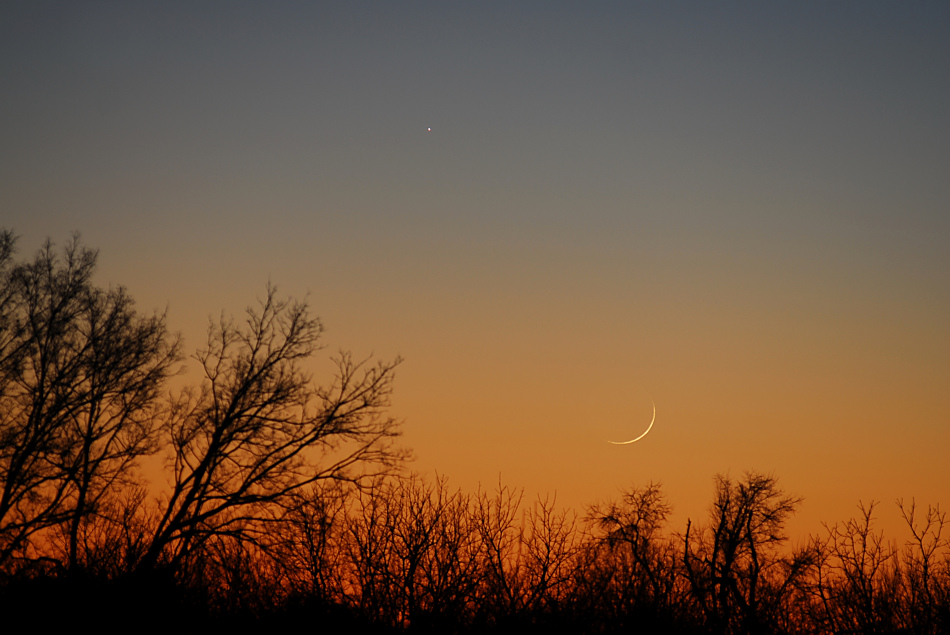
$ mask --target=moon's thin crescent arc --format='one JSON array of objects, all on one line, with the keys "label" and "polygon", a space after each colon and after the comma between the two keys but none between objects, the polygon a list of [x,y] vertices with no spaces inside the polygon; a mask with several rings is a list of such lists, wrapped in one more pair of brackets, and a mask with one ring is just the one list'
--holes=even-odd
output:
[{"label": "moon's thin crescent arc", "polygon": [[648,427],[642,434],[635,438],[628,441],[618,442],[612,441],[608,441],[609,443],[614,444],[620,445],[625,444],[631,444],[641,439],[647,435],[650,431],[655,421],[656,413],[655,402],[653,405],[653,416],[650,423]]}]

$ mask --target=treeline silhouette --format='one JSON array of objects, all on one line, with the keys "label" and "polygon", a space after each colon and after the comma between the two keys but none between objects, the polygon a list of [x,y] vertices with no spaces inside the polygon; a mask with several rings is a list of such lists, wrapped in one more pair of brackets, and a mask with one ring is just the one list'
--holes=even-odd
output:
[{"label": "treeline silhouette", "polygon": [[[87,623],[105,631],[147,626],[187,632],[276,628],[434,633],[562,632],[567,633],[950,633],[950,562],[946,515],[937,508],[899,503],[908,530],[905,542],[898,544],[873,527],[874,504],[860,507],[856,518],[830,526],[800,545],[791,545],[784,528],[802,500],[785,493],[771,474],[717,475],[708,519],[678,529],[667,526],[671,508],[659,484],[631,488],[618,501],[590,506],[580,515],[547,499],[529,501],[507,485],[468,493],[452,489],[443,477],[426,478],[406,472],[406,453],[394,444],[400,427],[386,412],[396,362],[370,363],[340,353],[331,385],[317,386],[301,365],[317,351],[322,328],[304,303],[280,299],[273,287],[240,321],[223,317],[210,325],[206,344],[194,354],[203,375],[198,384],[172,393],[167,386],[182,362],[181,341],[167,330],[165,315],[141,315],[123,288],[101,289],[91,283],[97,255],[74,239],[59,253],[48,243],[29,262],[15,262],[14,234],[3,230],[0,242],[0,606],[5,622],[68,628]],[[146,482],[139,463],[147,457],[161,457],[166,484]]]}]

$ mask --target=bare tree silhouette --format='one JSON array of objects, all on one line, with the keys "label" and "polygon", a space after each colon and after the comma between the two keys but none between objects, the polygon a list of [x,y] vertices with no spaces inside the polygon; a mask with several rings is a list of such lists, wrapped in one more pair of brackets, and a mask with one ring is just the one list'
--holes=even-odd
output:
[{"label": "bare tree silhouette", "polygon": [[734,481],[723,475],[716,476],[716,499],[712,505],[710,526],[696,533],[689,522],[684,537],[683,562],[694,599],[698,604],[709,629],[716,632],[733,633],[773,632],[782,616],[788,596],[797,580],[805,575],[812,560],[809,550],[801,550],[788,555],[781,553],[779,548],[786,540],[784,525],[802,499],[786,495],[779,487],[774,477],[748,471],[742,481]]},{"label": "bare tree silhouette", "polygon": [[31,263],[10,266],[13,238],[8,231],[0,238],[0,272],[3,288],[0,311],[0,477],[0,567],[27,547],[33,534],[63,522],[67,567],[78,565],[80,525],[118,485],[126,483],[138,457],[156,451],[155,419],[159,393],[178,360],[178,340],[168,335],[164,315],[140,316],[122,286],[104,291],[91,284],[98,253],[81,246],[76,236],[58,256],[49,240]]},{"label": "bare tree silhouette", "polygon": [[523,605],[524,598],[521,573],[522,561],[520,557],[522,530],[518,517],[522,502],[523,490],[515,490],[499,482],[497,490],[491,495],[483,490],[477,493],[473,510],[474,524],[481,546],[482,575],[479,587],[476,592],[478,619],[489,626],[496,626],[499,621],[519,612]]},{"label": "bare tree silhouette", "polygon": [[913,499],[906,505],[902,499],[897,502],[911,535],[901,555],[904,577],[903,602],[907,608],[903,611],[904,626],[918,633],[934,633],[945,632],[950,625],[950,540],[946,533],[949,527],[947,516],[938,506],[930,506],[921,513]]},{"label": "bare tree silhouette", "polygon": [[316,352],[323,325],[309,314],[307,303],[278,299],[276,287],[270,286],[257,308],[248,308],[243,325],[223,317],[209,327],[207,346],[196,354],[206,377],[200,388],[185,391],[175,404],[166,426],[171,446],[172,491],[164,499],[152,542],[138,567],[148,569],[163,561],[173,566],[213,535],[230,534],[249,538],[282,515],[276,508],[289,504],[294,493],[325,479],[357,479],[367,476],[353,471],[356,467],[389,469],[405,455],[390,443],[399,433],[398,422],[384,414],[392,387],[393,372],[399,360],[372,365],[355,361],[346,353],[336,358],[336,381],[329,387],[314,386],[300,364]]},{"label": "bare tree silhouette", "polygon": [[523,522],[522,546],[520,553],[522,564],[521,571],[524,609],[532,614],[556,614],[566,606],[571,598],[570,587],[578,572],[578,558],[581,548],[581,537],[577,531],[575,514],[571,511],[557,509],[554,498],[538,499],[532,508],[526,511]]},{"label": "bare tree silhouette", "polygon": [[592,587],[592,594],[601,604],[593,610],[618,625],[630,621],[660,630],[670,627],[676,613],[685,611],[683,577],[676,546],[670,537],[662,533],[668,516],[672,510],[659,484],[652,483],[644,487],[636,487],[624,492],[621,502],[592,506],[589,514],[597,532],[591,544],[590,562],[587,568],[588,582]]},{"label": "bare tree silhouette", "polygon": [[811,586],[816,599],[813,606],[813,621],[834,632],[890,633],[904,629],[922,633],[940,632],[936,626],[939,612],[938,606],[941,586],[946,590],[947,560],[937,561],[937,553],[947,545],[940,537],[946,521],[937,508],[930,508],[920,525],[915,504],[907,506],[899,503],[913,538],[903,552],[903,565],[900,549],[874,528],[874,512],[877,502],[859,503],[859,516],[826,528],[825,536],[816,540],[820,560]]}]

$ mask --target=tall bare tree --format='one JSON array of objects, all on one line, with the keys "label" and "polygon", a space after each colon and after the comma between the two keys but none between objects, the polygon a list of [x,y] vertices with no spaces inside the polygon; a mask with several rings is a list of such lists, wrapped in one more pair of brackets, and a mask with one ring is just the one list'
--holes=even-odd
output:
[{"label": "tall bare tree", "polygon": [[318,319],[310,316],[307,303],[278,299],[276,287],[270,286],[257,308],[248,308],[243,325],[223,317],[209,327],[207,346],[195,355],[206,377],[200,387],[182,393],[166,426],[170,441],[173,487],[163,502],[153,541],[139,565],[147,569],[163,561],[175,565],[209,537],[227,533],[251,538],[269,519],[281,516],[277,508],[289,502],[291,496],[307,486],[326,479],[356,479],[373,470],[389,469],[404,455],[391,444],[399,432],[398,422],[385,414],[397,361],[382,363],[355,362],[348,353],[336,357],[336,380],[328,387],[315,386],[300,364],[316,353],[323,328]]},{"label": "tall bare tree", "polygon": [[140,316],[123,287],[102,290],[91,283],[98,252],[82,247],[76,236],[59,255],[48,240],[31,263],[11,264],[13,235],[6,231],[0,238],[0,272],[3,290],[0,294],[0,544],[0,567],[25,548],[36,533],[60,523],[65,527],[67,565],[77,565],[80,524],[116,486],[128,479],[138,457],[155,450],[154,412],[161,389],[178,360],[178,340],[167,333],[164,315]]}]

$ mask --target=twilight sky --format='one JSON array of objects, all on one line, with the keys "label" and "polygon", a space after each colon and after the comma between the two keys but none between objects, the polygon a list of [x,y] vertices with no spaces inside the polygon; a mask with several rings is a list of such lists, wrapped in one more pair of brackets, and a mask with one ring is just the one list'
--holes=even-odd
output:
[{"label": "twilight sky", "polygon": [[[439,471],[465,490],[505,482],[579,508],[631,485],[662,481],[680,520],[704,518],[715,472],[773,471],[786,489],[807,499],[791,529],[801,535],[852,515],[858,500],[882,500],[881,519],[889,527],[896,497],[950,505],[950,6],[945,3],[578,3],[548,2],[210,2],[198,3],[4,2],[0,12],[0,225],[20,234],[20,255],[27,258],[47,236],[62,245],[74,230],[100,252],[99,283],[125,285],[143,310],[165,309],[191,350],[201,344],[208,315],[242,311],[272,279],[286,294],[308,297],[327,328],[327,349],[403,358],[393,402],[420,472]],[[628,447],[605,442],[639,435],[649,421],[653,398],[658,418],[650,436]]]}]

